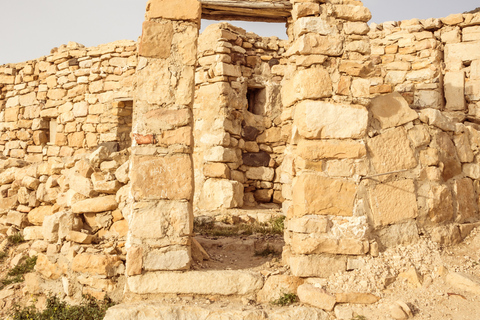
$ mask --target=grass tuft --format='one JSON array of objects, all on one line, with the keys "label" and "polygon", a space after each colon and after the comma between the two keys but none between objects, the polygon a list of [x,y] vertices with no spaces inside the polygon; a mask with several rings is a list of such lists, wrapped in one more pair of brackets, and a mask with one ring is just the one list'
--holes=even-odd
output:
[{"label": "grass tuft", "polygon": [[24,239],[22,234],[20,233],[16,233],[16,234],[9,236],[8,235],[8,240],[10,244],[13,244],[16,245],[26,241]]},{"label": "grass tuft", "polygon": [[33,271],[36,264],[37,259],[36,255],[25,259],[20,263],[12,269],[8,271],[7,276],[5,279],[0,280],[0,291],[4,287],[13,283],[18,283],[24,281],[23,275]]},{"label": "grass tuft", "polygon": [[285,293],[282,297],[271,302],[273,305],[282,306],[286,306],[297,302],[298,301],[298,297],[296,294],[290,293],[289,294]]}]

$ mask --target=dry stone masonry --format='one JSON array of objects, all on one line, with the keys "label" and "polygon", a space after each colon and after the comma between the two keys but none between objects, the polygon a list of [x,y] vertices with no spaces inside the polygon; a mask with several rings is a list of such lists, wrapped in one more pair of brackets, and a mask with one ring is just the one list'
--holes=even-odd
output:
[{"label": "dry stone masonry", "polygon": [[[227,1],[207,0],[149,0],[140,41],[120,41],[89,49],[74,42],[55,48],[49,56],[22,63],[0,66],[0,203],[0,233],[10,235],[21,230],[26,240],[34,241],[29,255],[38,255],[36,273],[29,274],[25,294],[39,294],[54,287],[74,301],[84,292],[100,298],[107,294],[119,300],[166,294],[228,295],[244,296],[268,303],[266,287],[286,285],[305,302],[328,311],[346,299],[344,295],[331,296],[303,280],[324,278],[345,270],[353,257],[377,254],[386,248],[416,242],[422,234],[445,246],[461,242],[479,222],[480,185],[480,14],[455,14],[442,19],[414,20],[367,25],[371,12],[356,0]],[[232,216],[238,209],[276,209],[286,217],[282,262],[290,268],[291,275],[265,279],[260,273],[245,271],[191,271],[194,216]],[[201,17],[286,22],[288,40],[261,37],[226,23],[212,25],[199,35]],[[314,296],[325,295],[320,307]]]}]

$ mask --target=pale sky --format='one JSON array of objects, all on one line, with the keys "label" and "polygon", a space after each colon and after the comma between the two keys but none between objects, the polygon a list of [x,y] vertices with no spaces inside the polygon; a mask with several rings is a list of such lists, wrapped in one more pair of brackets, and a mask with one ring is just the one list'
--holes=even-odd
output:
[{"label": "pale sky", "polygon": [[[141,28],[144,17],[146,0],[0,0],[0,65],[8,63],[15,63],[38,58],[49,54],[51,49],[72,40],[88,46],[92,46],[124,39],[137,40],[141,33]],[[452,13],[459,13],[472,10],[480,5],[479,0],[401,0],[364,0],[363,4],[372,10],[373,17],[371,22],[397,21],[415,18],[425,19],[432,17],[444,17]],[[277,36],[281,38],[286,38],[284,24],[256,24],[241,22],[232,23],[263,36]],[[206,26],[211,21],[203,21],[202,27]]]}]

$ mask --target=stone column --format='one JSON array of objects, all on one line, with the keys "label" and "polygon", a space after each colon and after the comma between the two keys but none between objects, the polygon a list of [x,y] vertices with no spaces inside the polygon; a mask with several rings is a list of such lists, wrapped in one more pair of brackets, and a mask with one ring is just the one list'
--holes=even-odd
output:
[{"label": "stone column", "polygon": [[139,49],[139,62],[136,73],[137,83],[135,95],[132,132],[133,136],[130,174],[132,183],[131,196],[133,201],[131,214],[128,218],[129,226],[127,245],[127,268],[128,284],[149,272],[173,270],[189,270],[191,261],[190,244],[193,225],[192,200],[193,196],[192,137],[192,110],[194,94],[194,78],[197,42],[201,15],[201,4],[195,0],[150,0],[147,5],[146,20],[143,24],[143,29]]},{"label": "stone column", "polygon": [[365,140],[369,116],[367,107],[370,95],[369,67],[370,43],[367,35],[369,28],[366,23],[371,17],[369,10],[361,5],[361,1],[346,5],[331,1],[326,2],[293,0],[292,18],[288,31],[292,44],[285,55],[289,62],[291,72],[285,75],[282,88],[282,99],[284,110],[284,119],[289,119],[293,124],[292,139],[286,153],[284,168],[288,168],[292,186],[284,186],[286,222],[284,258],[295,276],[306,277],[326,277],[333,273],[346,269],[347,256],[366,254],[369,250],[367,218],[363,209],[361,186],[355,177],[367,174],[366,149]]}]

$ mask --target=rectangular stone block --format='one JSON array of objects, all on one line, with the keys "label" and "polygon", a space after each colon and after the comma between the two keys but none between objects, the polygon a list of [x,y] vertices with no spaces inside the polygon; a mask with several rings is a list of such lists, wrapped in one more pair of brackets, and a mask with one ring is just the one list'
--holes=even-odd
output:
[{"label": "rectangular stone block", "polygon": [[369,249],[369,244],[368,240],[347,238],[343,237],[336,239],[323,234],[318,234],[314,235],[310,234],[305,234],[293,233],[286,243],[290,244],[292,251],[297,254],[320,254],[324,253],[329,254],[358,255],[362,255],[368,253]]},{"label": "rectangular stone block", "polygon": [[479,41],[480,39],[480,26],[473,26],[469,27],[463,28],[462,32],[463,42],[475,41]]},{"label": "rectangular stone block", "polygon": [[178,154],[170,156],[133,156],[131,171],[132,190],[135,200],[158,200],[162,199],[177,200],[191,200],[193,193],[193,170],[192,161],[190,155],[184,154]]},{"label": "rectangular stone block", "polygon": [[140,56],[156,58],[168,58],[170,55],[171,45],[173,37],[173,24],[169,21],[165,21],[161,23],[156,22],[152,21],[146,21],[143,23],[142,34],[141,39],[139,47],[139,52]]},{"label": "rectangular stone block", "polygon": [[372,218],[375,226],[384,226],[404,221],[404,220],[413,219],[418,216],[418,210],[415,186],[413,180],[407,179],[382,184],[378,184],[369,191],[370,206],[372,210]]},{"label": "rectangular stone block", "polygon": [[346,269],[347,257],[338,255],[337,256],[323,255],[300,255],[298,256],[292,256],[288,258],[288,263],[292,272],[293,276],[304,277],[317,277],[326,278],[333,274],[347,270]]},{"label": "rectangular stone block", "polygon": [[174,0],[150,0],[147,5],[147,11],[146,15],[148,19],[162,18],[166,19],[175,20],[192,20],[196,21],[200,19],[201,15],[201,5],[199,1],[195,0],[184,0],[180,1]]},{"label": "rectangular stone block", "polygon": [[188,270],[190,266],[191,257],[188,249],[184,248],[171,251],[167,251],[168,249],[153,250],[147,253],[144,263],[144,269],[148,271],[156,271],[179,270]]},{"label": "rectangular stone block", "polygon": [[465,93],[470,100],[471,101],[479,101],[480,99],[480,80],[471,80],[466,83],[465,89]]},{"label": "rectangular stone block", "polygon": [[349,140],[301,140],[298,144],[297,155],[307,160],[336,159],[355,159],[364,157],[366,154],[366,146],[360,142]]},{"label": "rectangular stone block", "polygon": [[147,112],[143,114],[139,120],[139,129],[142,128],[149,133],[159,134],[163,131],[175,129],[175,128],[185,126],[191,123],[191,114],[188,109],[170,110],[172,109],[155,109]]},{"label": "rectangular stone block", "polygon": [[356,195],[357,187],[355,183],[346,180],[327,178],[315,173],[308,172],[300,175],[294,182],[293,191],[294,213],[295,217],[301,217],[310,214],[346,216],[353,216],[354,203]]},{"label": "rectangular stone block", "polygon": [[159,239],[167,237],[174,237],[176,238],[188,236],[191,232],[193,228],[193,213],[191,205],[185,201],[152,201],[148,202],[141,202],[134,205],[131,222],[129,225],[129,232],[133,237],[141,239]]},{"label": "rectangular stone block", "polygon": [[445,60],[447,65],[454,61],[461,60],[462,62],[476,60],[480,60],[480,50],[478,50],[480,45],[480,41],[476,41],[472,42],[467,42],[451,44],[447,44],[445,47]]},{"label": "rectangular stone block", "polygon": [[213,210],[223,208],[225,209],[241,207],[243,206],[244,190],[243,184],[237,181],[221,179],[209,179],[204,183],[203,187],[200,204],[199,204],[202,209]]},{"label": "rectangular stone block", "polygon": [[453,72],[446,72],[444,79],[445,92],[446,104],[446,109],[453,111],[460,111],[464,110],[466,105],[465,102],[465,76],[464,71],[455,71]]}]

